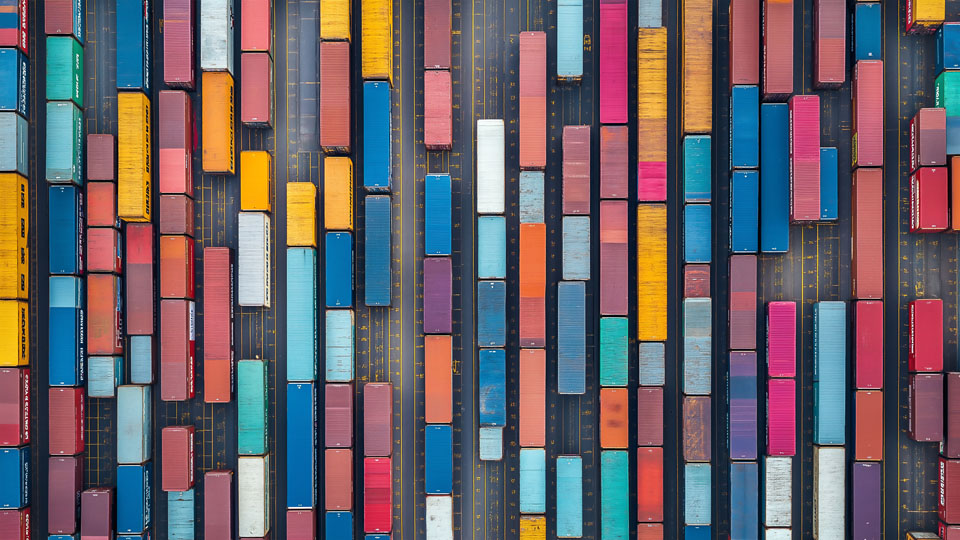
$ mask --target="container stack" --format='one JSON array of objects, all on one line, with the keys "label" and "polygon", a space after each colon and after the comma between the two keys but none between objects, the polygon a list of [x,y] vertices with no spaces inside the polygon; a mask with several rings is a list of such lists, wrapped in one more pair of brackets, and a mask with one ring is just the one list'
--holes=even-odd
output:
[{"label": "container stack", "polygon": [[[950,227],[952,231],[960,231],[960,23],[944,23],[937,35],[937,49],[935,106],[939,109],[921,109],[911,124],[911,172],[921,167],[939,167],[944,164],[950,165],[950,190],[951,194]],[[926,202],[939,210],[939,204],[932,195]]]},{"label": "container stack", "polygon": [[794,301],[776,301],[766,304],[766,434],[762,492],[764,513],[761,521],[767,537],[789,537],[793,524],[792,515],[793,503],[792,483],[793,460],[796,453],[796,383],[797,307]]},{"label": "container stack", "polygon": [[[201,106],[202,166],[204,172],[231,175],[236,172],[236,146],[234,126],[235,95],[234,82],[235,63],[234,58],[233,0],[214,0],[201,2],[199,7],[200,29]],[[240,304],[244,306],[243,289],[244,256],[240,251],[238,261],[240,273]],[[245,236],[240,232],[241,241]]]},{"label": "container stack", "polygon": [[[268,423],[269,413],[267,370],[267,361],[260,359],[250,360],[240,360],[237,364],[237,415],[238,419],[237,434],[238,470],[238,530],[241,537],[263,537],[270,531],[270,503]],[[296,412],[288,411],[288,423],[298,423]],[[304,397],[296,394],[288,396],[288,401]],[[305,475],[310,469],[306,467],[300,471]],[[296,453],[296,445],[287,451]]]},{"label": "container stack", "polygon": [[945,20],[946,4],[945,0],[908,0],[904,2],[905,22],[904,31],[909,34],[934,34]]},{"label": "container stack", "polygon": [[855,536],[870,537],[881,536],[880,528],[882,502],[880,498],[882,477],[883,443],[883,378],[884,374],[883,333],[883,302],[875,300],[861,300],[853,303],[852,310],[854,341],[853,345],[854,385],[853,413],[854,421],[854,461],[851,474],[852,509],[851,524]]},{"label": "container stack", "polygon": [[829,537],[846,526],[846,444],[847,374],[846,351],[847,336],[846,304],[841,301],[822,301],[814,304],[813,316],[814,334],[814,427],[813,431],[814,453],[814,503],[813,507],[814,529],[818,537]]},{"label": "container stack", "polygon": [[[195,466],[195,426],[167,426],[162,429],[160,445],[161,449],[161,470],[160,487],[166,494],[167,504],[168,536],[174,538],[191,538],[194,532],[195,510],[195,499],[196,495],[194,470]],[[243,497],[243,490],[239,489],[240,497]]]}]

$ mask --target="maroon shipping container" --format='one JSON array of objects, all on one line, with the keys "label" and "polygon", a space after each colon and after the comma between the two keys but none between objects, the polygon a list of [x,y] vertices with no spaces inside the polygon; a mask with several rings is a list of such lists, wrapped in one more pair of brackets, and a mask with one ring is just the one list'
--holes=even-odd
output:
[{"label": "maroon shipping container", "polygon": [[31,535],[30,507],[17,510],[6,510],[0,511],[0,538],[7,540],[30,540]]},{"label": "maroon shipping container", "polygon": [[909,435],[911,439],[920,442],[938,442],[943,440],[943,391],[943,375],[939,373],[914,373],[909,376]]},{"label": "maroon shipping container", "polygon": [[367,383],[364,387],[363,395],[364,403],[363,415],[364,451],[364,457],[387,456],[392,455],[393,415],[393,388],[391,383]]},{"label": "maroon shipping container", "polygon": [[314,510],[286,510],[286,524],[287,540],[316,540],[316,518]]},{"label": "maroon shipping container", "polygon": [[158,102],[158,137],[159,183],[160,193],[193,195],[192,161],[193,141],[193,127],[192,106],[189,96],[183,91],[164,90],[159,93]]},{"label": "maroon shipping container", "polygon": [[194,302],[187,300],[175,300],[165,299],[161,301],[160,356],[160,398],[164,401],[183,401],[194,397],[194,363],[195,347]]},{"label": "maroon shipping container", "polygon": [[519,165],[521,169],[544,169],[546,162],[546,34],[542,32],[521,32],[519,38]]},{"label": "maroon shipping container", "polygon": [[914,171],[923,166],[946,166],[946,112],[944,108],[921,108],[911,120],[910,127],[910,172]]},{"label": "maroon shipping container", "polygon": [[815,95],[795,95],[788,100],[790,125],[789,145],[790,167],[790,220],[796,222],[820,220],[820,106],[819,97]]},{"label": "maroon shipping container", "polygon": [[213,470],[205,473],[203,491],[204,501],[203,506],[204,540],[232,540],[234,537],[232,533],[233,525],[232,498],[233,470]]},{"label": "maroon shipping container", "polygon": [[116,150],[115,139],[112,134],[87,134],[87,181],[116,181]]},{"label": "maroon shipping container", "polygon": [[115,183],[99,181],[86,183],[87,227],[114,227],[119,228],[120,224],[117,218],[117,187]]},{"label": "maroon shipping container", "polygon": [[424,144],[428,150],[443,150],[452,148],[452,85],[451,74],[449,70],[430,70],[424,72]]},{"label": "maroon shipping container", "polygon": [[684,298],[710,297],[710,264],[688,264],[684,266]]},{"label": "maroon shipping container", "polygon": [[161,486],[163,491],[185,491],[194,486],[194,426],[169,426],[162,429],[161,441],[162,445],[162,459],[161,463],[162,475]]},{"label": "maroon shipping container", "polygon": [[729,325],[729,348],[735,350],[756,350],[757,319],[757,259],[755,255],[732,255],[729,259]]},{"label": "maroon shipping container", "polygon": [[48,414],[49,455],[75,455],[83,452],[85,447],[85,430],[84,387],[50,387],[48,398],[49,409]]},{"label": "maroon shipping container", "polygon": [[925,372],[938,372],[943,370],[943,305],[940,299],[919,299],[909,302],[909,353],[908,366],[910,371]]},{"label": "maroon shipping container", "polygon": [[878,168],[860,168],[853,171],[851,224],[852,244],[852,296],[857,299],[883,299],[883,170]]},{"label": "maroon shipping container", "polygon": [[814,85],[819,88],[836,88],[845,82],[846,70],[845,63],[847,51],[846,46],[846,0],[816,0],[814,8]]},{"label": "maroon shipping container", "polygon": [[938,535],[941,540],[960,540],[960,526],[956,525],[949,525],[941,521],[938,526]]},{"label": "maroon shipping container", "polygon": [[683,457],[686,462],[709,462],[711,458],[712,439],[711,424],[711,398],[707,396],[684,396],[682,408],[683,420]]},{"label": "maroon shipping container", "polygon": [[274,103],[274,68],[273,61],[267,52],[243,52],[240,59],[241,67],[241,105],[240,110],[242,123],[251,127],[266,128],[272,126]]},{"label": "maroon shipping container", "polygon": [[424,69],[450,69],[451,65],[452,8],[450,0],[425,0],[423,13],[424,21]]},{"label": "maroon shipping container", "polygon": [[793,93],[794,59],[794,0],[763,0],[763,90],[764,98],[768,100],[781,100]]},{"label": "maroon shipping container", "polygon": [[349,153],[351,133],[351,89],[350,42],[334,42],[322,41],[320,46],[320,143],[325,152],[332,153],[338,152]]},{"label": "maroon shipping container", "polygon": [[31,439],[30,434],[30,388],[30,368],[0,368],[0,446],[19,446],[30,443]]},{"label": "maroon shipping container", "polygon": [[[74,25],[74,6],[77,0],[44,0],[44,33],[50,35],[73,35]],[[37,2],[28,2],[33,12],[37,14]]]},{"label": "maroon shipping container", "polygon": [[637,391],[637,446],[661,446],[663,442],[663,387],[640,387]]},{"label": "maroon shipping container", "polygon": [[112,488],[94,488],[83,491],[81,495],[81,540],[113,540],[113,515],[114,493]]},{"label": "maroon shipping container", "polygon": [[154,301],[155,283],[153,267],[153,226],[149,223],[131,223],[126,225],[125,234],[126,251],[125,255],[126,265],[125,286],[126,332],[130,335],[150,335],[154,333]]},{"label": "maroon shipping container", "polygon": [[272,0],[241,0],[241,51],[270,51],[273,37],[272,24]]},{"label": "maroon shipping container", "polygon": [[119,274],[122,267],[121,263],[120,234],[116,228],[104,228],[98,227],[87,229],[87,271],[97,273],[112,273]]},{"label": "maroon shipping container", "polygon": [[949,224],[948,171],[946,167],[920,167],[910,178],[910,232],[938,232],[946,230]]},{"label": "maroon shipping container", "polygon": [[47,530],[49,534],[71,535],[77,532],[77,513],[80,494],[83,484],[83,457],[50,457],[48,461]]},{"label": "maroon shipping container", "polygon": [[578,214],[589,215],[590,211],[591,163],[590,159],[591,143],[590,125],[573,126],[569,125],[563,127],[562,138],[562,214]]},{"label": "maroon shipping container", "polygon": [[324,438],[326,447],[351,447],[353,442],[353,384],[333,384],[327,383],[325,387],[325,420],[324,425],[325,433]]},{"label": "maroon shipping container", "polygon": [[204,309],[203,325],[204,377],[204,401],[209,402],[222,402],[230,400],[233,374],[233,266],[231,249],[226,247],[206,247],[203,252],[203,265],[204,287],[203,295]]},{"label": "maroon shipping container", "polygon": [[729,7],[729,63],[730,85],[731,89],[734,85],[759,85],[760,79],[760,3],[756,0],[731,0]]},{"label": "maroon shipping container", "polygon": [[194,203],[193,199],[185,195],[161,195],[159,207],[160,211],[160,235],[185,235],[192,238],[194,235]]},{"label": "maroon shipping container", "polygon": [[883,62],[879,60],[860,60],[854,66],[852,97],[853,105],[853,132],[852,155],[854,167],[883,167],[883,131],[884,127],[883,118],[884,109],[883,104],[884,95],[883,88]]},{"label": "maroon shipping container", "polygon": [[163,0],[163,69],[164,81],[169,87],[178,88],[193,89],[195,85],[194,56],[194,0]]},{"label": "maroon shipping container", "polygon": [[883,389],[883,303],[879,301],[856,301],[854,309],[855,339],[855,388],[860,389]]},{"label": "maroon shipping container", "polygon": [[626,199],[628,194],[628,126],[607,126],[600,126],[600,198],[605,199],[611,198],[620,199]]},{"label": "maroon shipping container", "polygon": [[165,236],[160,237],[160,271],[161,279],[160,286],[161,298],[188,299],[193,299],[195,291],[194,274],[194,242],[192,238],[185,236]]},{"label": "maroon shipping container", "polygon": [[960,458],[960,373],[945,373],[945,398],[946,402],[945,411],[945,427],[944,440],[940,446],[940,453],[944,456],[953,459]]},{"label": "maroon shipping container", "polygon": [[600,202],[600,307],[601,315],[617,315],[626,316],[628,308],[628,295],[624,293],[627,289],[629,265],[628,260],[628,201],[605,200]]},{"label": "maroon shipping container", "polygon": [[328,511],[352,511],[353,491],[353,453],[351,449],[346,449],[326,449],[324,465],[325,477],[324,482],[325,492],[324,508]]},{"label": "maroon shipping container", "polygon": [[450,334],[452,330],[452,260],[448,257],[430,257],[423,260],[423,332],[431,334]]},{"label": "maroon shipping container", "polygon": [[941,457],[939,461],[939,494],[938,512],[940,520],[951,525],[956,524],[960,524],[960,460],[952,460]]}]

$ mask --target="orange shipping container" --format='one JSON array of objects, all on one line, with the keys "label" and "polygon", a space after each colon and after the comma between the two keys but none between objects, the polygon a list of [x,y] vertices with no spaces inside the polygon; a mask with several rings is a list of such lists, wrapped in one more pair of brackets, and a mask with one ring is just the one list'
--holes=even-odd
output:
[{"label": "orange shipping container", "polygon": [[194,248],[193,241],[190,237],[165,235],[160,237],[160,269],[161,281],[160,286],[161,298],[194,299]]},{"label": "orange shipping container", "polygon": [[519,359],[520,372],[519,425],[519,444],[523,447],[545,447],[545,349],[521,349]]},{"label": "orange shipping container", "polygon": [[629,394],[627,388],[602,388],[600,392],[600,443],[602,449],[612,449],[627,448],[629,435],[629,407],[628,398]]},{"label": "orange shipping container", "polygon": [[87,355],[101,355],[108,356],[121,355],[123,351],[123,339],[121,327],[120,278],[113,274],[90,274],[86,276],[87,296]]},{"label": "orange shipping container", "polygon": [[855,442],[854,447],[855,455],[854,459],[858,461],[879,461],[883,459],[883,391],[856,391],[855,396]]},{"label": "orange shipping container", "polygon": [[546,250],[546,225],[542,223],[520,224],[520,302],[520,347],[545,347],[545,302],[546,272],[545,256]]},{"label": "orange shipping container", "polygon": [[683,133],[710,133],[712,129],[712,112],[713,20],[713,2],[709,0],[682,0],[682,7],[682,77]]},{"label": "orange shipping container", "polygon": [[663,540],[664,536],[663,525],[662,523],[640,523],[637,527],[637,540]]},{"label": "orange shipping container", "polygon": [[647,447],[637,449],[637,521],[642,523],[647,522],[658,522],[663,521],[664,514],[663,509],[664,498],[663,493],[663,447]]},{"label": "orange shipping container", "polygon": [[712,452],[711,413],[711,398],[707,396],[684,396],[682,408],[683,420],[683,456],[685,462],[710,462]]},{"label": "orange shipping container", "polygon": [[424,337],[425,363],[424,371],[425,377],[425,423],[452,423],[452,335],[428,335]]},{"label": "orange shipping container", "polygon": [[202,167],[204,172],[234,174],[235,170],[234,103],[234,80],[228,72],[202,72]]},{"label": "orange shipping container", "polygon": [[353,455],[351,449],[325,449],[325,509],[329,511],[348,511],[352,510],[353,490],[353,480],[352,476],[353,466]]}]

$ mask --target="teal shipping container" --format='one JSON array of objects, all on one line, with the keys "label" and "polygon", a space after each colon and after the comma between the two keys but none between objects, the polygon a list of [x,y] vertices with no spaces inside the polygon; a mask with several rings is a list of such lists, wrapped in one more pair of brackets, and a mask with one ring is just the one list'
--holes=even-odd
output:
[{"label": "teal shipping container", "polygon": [[129,375],[130,383],[137,385],[149,385],[153,383],[153,336],[149,335],[138,335],[129,337],[129,356],[130,362]]},{"label": "teal shipping container", "polygon": [[558,456],[556,464],[557,506],[557,537],[562,538],[578,538],[582,537],[583,506],[582,501],[582,458],[578,456]]},{"label": "teal shipping container", "polygon": [[627,540],[629,536],[630,513],[629,506],[629,487],[630,483],[628,455],[626,451],[616,451],[609,450],[601,452],[601,539],[606,540]]},{"label": "teal shipping container", "polygon": [[93,356],[88,359],[87,396],[94,398],[114,398],[116,387],[124,383],[124,369],[123,356]]},{"label": "teal shipping container", "polygon": [[167,536],[168,540],[194,540],[194,532],[196,528],[195,505],[195,493],[193,488],[187,491],[179,492],[172,491],[167,493]]},{"label": "teal shipping container", "polygon": [[46,170],[45,177],[48,182],[57,183],[73,183],[79,185],[83,184],[82,169],[83,140],[82,113],[73,103],[60,101],[46,103]]},{"label": "teal shipping container", "polygon": [[590,248],[590,216],[563,216],[562,221],[562,280],[590,280],[591,253]]},{"label": "teal shipping container", "polygon": [[286,381],[291,382],[310,382],[316,380],[318,360],[317,287],[317,259],[316,250],[312,248],[287,248],[287,280],[286,341],[287,345],[286,364]]},{"label": "teal shipping container", "polygon": [[826,147],[820,149],[820,186],[821,220],[834,221],[838,219],[838,177],[839,173],[838,154],[838,149],[834,147]]},{"label": "teal shipping container", "polygon": [[519,490],[520,512],[528,514],[543,514],[546,508],[545,495],[546,486],[545,457],[545,450],[541,448],[521,448],[519,454]]},{"label": "teal shipping container", "polygon": [[479,428],[478,440],[479,452],[479,459],[483,461],[501,461],[503,454],[503,427],[484,426]]},{"label": "teal shipping container", "polygon": [[26,177],[29,173],[28,151],[29,147],[28,138],[29,132],[27,119],[13,112],[0,112],[0,172],[16,172]]},{"label": "teal shipping container", "polygon": [[684,467],[684,524],[689,525],[711,525],[712,498],[711,493],[711,465],[706,463],[686,463]]},{"label": "teal shipping container", "polygon": [[581,80],[583,72],[583,22],[584,16],[582,0],[558,0],[557,7],[557,75],[558,79]]},{"label": "teal shipping container", "polygon": [[683,138],[683,174],[684,202],[688,203],[695,202],[710,202],[712,197],[712,180],[711,137],[707,135],[691,135]]},{"label": "teal shipping container", "polygon": [[644,342],[639,344],[639,384],[643,386],[663,386],[665,383],[665,344],[658,342]]},{"label": "teal shipping container", "polygon": [[117,463],[122,464],[140,464],[150,459],[152,450],[152,403],[150,386],[141,386],[125,385],[117,388]]},{"label": "teal shipping container", "polygon": [[628,381],[628,319],[624,317],[603,317],[600,321],[600,385],[605,386],[626,386]]},{"label": "teal shipping container", "polygon": [[520,223],[544,223],[544,173],[541,171],[521,171],[519,178],[520,189],[519,204]]},{"label": "teal shipping container", "polygon": [[712,213],[710,204],[690,204],[684,206],[683,212],[684,230],[683,236],[684,250],[684,263],[690,264],[697,263],[710,263],[712,259],[712,253],[713,241],[711,229]]},{"label": "teal shipping container", "polygon": [[328,310],[325,314],[325,377],[327,382],[351,382],[354,377],[354,312],[350,310]]},{"label": "teal shipping container", "polygon": [[477,219],[477,244],[476,248],[477,264],[477,279],[506,279],[506,225],[504,216],[482,216]]},{"label": "teal shipping container", "polygon": [[845,445],[846,367],[846,306],[844,302],[832,301],[814,303],[814,443],[820,445]]},{"label": "teal shipping container", "polygon": [[267,418],[268,414],[267,403],[267,368],[265,360],[242,360],[237,363],[238,439],[238,455],[262,455],[266,453],[268,448]]},{"label": "teal shipping container", "polygon": [[79,42],[70,36],[48,36],[46,40],[47,51],[46,60],[46,100],[51,101],[72,101],[79,107],[83,108],[83,83],[84,79],[83,58],[83,49]]}]

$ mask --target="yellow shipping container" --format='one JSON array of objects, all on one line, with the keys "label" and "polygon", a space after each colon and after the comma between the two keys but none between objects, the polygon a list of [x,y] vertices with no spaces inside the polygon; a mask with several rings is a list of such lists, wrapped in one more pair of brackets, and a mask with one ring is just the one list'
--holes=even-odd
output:
[{"label": "yellow shipping container", "polygon": [[351,39],[350,30],[350,17],[351,13],[350,8],[351,0],[321,0],[320,5],[320,39],[325,41],[336,40],[345,40],[349,41]]},{"label": "yellow shipping container", "polygon": [[520,519],[520,540],[546,540],[546,519],[542,516],[522,516]]},{"label": "yellow shipping container", "polygon": [[151,203],[152,199],[151,126],[151,108],[149,99],[143,94],[138,92],[119,92],[118,97],[118,132],[117,136],[118,176],[118,214],[121,219],[130,222],[150,222],[152,215]]},{"label": "yellow shipping container", "polygon": [[353,166],[350,157],[325,157],[324,162],[324,226],[326,230],[352,231],[354,227],[353,210]]},{"label": "yellow shipping container", "polygon": [[945,0],[907,0],[907,25],[912,24],[911,33],[930,33],[935,32],[945,19]]},{"label": "yellow shipping container", "polygon": [[202,167],[204,172],[232,174],[235,172],[234,95],[234,78],[227,72],[202,72]]},{"label": "yellow shipping container", "polygon": [[667,31],[665,27],[657,28],[639,28],[637,48],[638,80],[638,162],[665,162],[667,158],[666,142],[667,138]]},{"label": "yellow shipping container", "polygon": [[361,16],[362,76],[363,80],[387,80],[392,87],[393,77],[392,69],[393,63],[393,0],[363,0]]},{"label": "yellow shipping container", "polygon": [[667,341],[667,209],[665,204],[639,204],[637,210],[637,276],[638,298],[638,339],[642,341]]},{"label": "yellow shipping container", "polygon": [[0,300],[0,367],[6,367],[25,366],[29,364],[29,305],[26,301],[10,300]]},{"label": "yellow shipping container", "polygon": [[271,191],[273,180],[273,171],[271,154],[266,151],[241,151],[240,156],[241,204],[241,211],[256,211],[271,212]]},{"label": "yellow shipping container", "polygon": [[291,247],[316,247],[316,188],[312,182],[290,182],[286,184],[287,190],[286,196],[287,206],[287,245]]},{"label": "yellow shipping container", "polygon": [[712,129],[712,45],[713,0],[683,0],[682,75],[683,133],[710,133]]},{"label": "yellow shipping container", "polygon": [[29,210],[27,206],[28,196],[28,182],[26,178],[16,173],[0,173],[0,298],[9,299],[27,299],[29,287],[28,283],[29,275],[28,236]]}]

